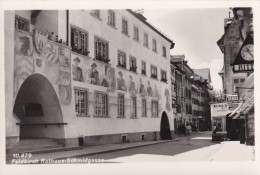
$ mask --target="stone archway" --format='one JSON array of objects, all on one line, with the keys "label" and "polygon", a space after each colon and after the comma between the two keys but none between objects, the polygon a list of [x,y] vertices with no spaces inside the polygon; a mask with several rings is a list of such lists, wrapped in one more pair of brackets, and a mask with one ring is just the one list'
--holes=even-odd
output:
[{"label": "stone archway", "polygon": [[65,137],[63,119],[59,101],[55,91],[52,85],[47,78],[42,75],[38,74],[33,74],[28,77],[23,83],[20,88],[16,97],[14,106],[13,111],[16,116],[20,118],[21,121],[20,126],[20,139],[37,138],[53,138],[60,139]]},{"label": "stone archway", "polygon": [[161,120],[160,131],[161,139],[166,140],[172,139],[171,134],[169,122],[167,114],[164,112],[162,114]]}]

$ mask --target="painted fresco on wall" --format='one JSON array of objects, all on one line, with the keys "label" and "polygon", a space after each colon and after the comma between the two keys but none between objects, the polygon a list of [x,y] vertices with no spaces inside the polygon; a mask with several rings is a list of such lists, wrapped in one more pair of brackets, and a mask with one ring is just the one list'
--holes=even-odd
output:
[{"label": "painted fresco on wall", "polygon": [[57,92],[58,90],[60,102],[66,105],[70,104],[71,98],[71,81],[70,54],[70,50],[67,48],[47,39],[47,34],[38,30],[34,30],[33,35],[29,33],[16,30],[15,33],[15,50],[14,54],[15,59],[14,64],[14,97],[15,97],[21,85],[25,79],[33,73],[37,73],[42,74],[47,77],[54,87],[56,86]]},{"label": "painted fresco on wall", "polygon": [[147,94],[150,98],[151,97],[153,96],[153,92],[152,88],[150,84],[150,81],[148,81],[147,83],[148,85],[147,90]]},{"label": "painted fresco on wall", "polygon": [[32,37],[26,33],[20,32],[16,32],[15,35],[15,39],[14,58],[14,98],[17,94],[19,89],[26,78],[34,72],[34,63],[32,55],[33,51],[33,44]]},{"label": "painted fresco on wall", "polygon": [[73,80],[76,81],[83,82],[83,75],[82,70],[79,66],[80,60],[77,56],[73,61],[74,61],[74,65],[72,65],[72,70]]},{"label": "painted fresco on wall", "polygon": [[141,77],[140,79],[139,92],[140,96],[144,97],[146,95],[145,88],[142,82],[142,81]]},{"label": "painted fresco on wall", "polygon": [[90,83],[94,85],[100,85],[99,78],[99,72],[97,71],[97,67],[96,63],[92,63],[91,68],[89,71],[89,75]]},{"label": "painted fresco on wall", "polygon": [[160,94],[157,88],[157,85],[155,84],[154,92],[153,97],[156,98],[160,99]]},{"label": "painted fresco on wall", "polygon": [[133,95],[137,93],[137,89],[136,88],[134,80],[133,82],[133,78],[130,74],[129,78],[128,87],[129,93],[133,94]]},{"label": "painted fresco on wall", "polygon": [[117,79],[117,88],[118,90],[127,91],[127,87],[125,81],[123,77],[123,75],[121,71],[119,71],[118,74],[119,77]]},{"label": "painted fresco on wall", "polygon": [[111,67],[106,65],[105,68],[105,75],[103,77],[101,84],[101,86],[107,87],[107,91],[112,92],[114,92],[116,86],[115,81],[115,69]]},{"label": "painted fresco on wall", "polygon": [[165,94],[166,102],[165,106],[166,110],[170,111],[171,110],[170,103],[170,94],[168,89],[165,89]]}]

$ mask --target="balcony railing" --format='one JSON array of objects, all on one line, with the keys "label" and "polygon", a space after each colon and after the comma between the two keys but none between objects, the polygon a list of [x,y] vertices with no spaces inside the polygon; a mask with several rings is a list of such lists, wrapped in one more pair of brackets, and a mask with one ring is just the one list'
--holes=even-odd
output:
[{"label": "balcony railing", "polygon": [[79,49],[76,44],[73,46],[72,47],[72,51],[82,55],[87,56],[89,55],[90,51],[87,51],[87,49]]},{"label": "balcony railing", "polygon": [[98,54],[97,56],[96,54],[96,60],[101,61],[107,63],[111,62],[109,61],[111,60],[103,56]]},{"label": "balcony railing", "polygon": [[118,66],[126,69],[126,63],[124,63],[118,62]]},{"label": "balcony railing", "polygon": [[157,75],[153,74],[151,74],[151,78],[157,79]]},{"label": "balcony railing", "polygon": [[138,67],[130,67],[130,71],[135,72],[136,72],[137,68]]},{"label": "balcony railing", "polygon": [[161,78],[162,83],[163,82],[166,82],[167,84],[167,79],[163,78]]}]

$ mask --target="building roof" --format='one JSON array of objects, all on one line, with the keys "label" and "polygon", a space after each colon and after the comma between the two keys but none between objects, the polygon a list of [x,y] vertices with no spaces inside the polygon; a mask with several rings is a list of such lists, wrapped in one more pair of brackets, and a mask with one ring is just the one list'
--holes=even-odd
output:
[{"label": "building roof", "polygon": [[194,73],[201,76],[209,82],[211,82],[210,69],[209,68],[206,68],[202,69],[193,69]]},{"label": "building roof", "polygon": [[170,56],[171,58],[171,62],[174,63],[178,63],[184,61],[185,55],[172,55]]},{"label": "building roof", "polygon": [[145,17],[141,14],[135,12],[130,9],[127,9],[127,11],[137,18],[142,22],[153,30],[158,34],[169,42],[171,43],[171,49],[174,47],[175,43],[173,43],[173,41],[168,37],[160,31],[157,29],[152,25],[148,22],[147,22]]}]

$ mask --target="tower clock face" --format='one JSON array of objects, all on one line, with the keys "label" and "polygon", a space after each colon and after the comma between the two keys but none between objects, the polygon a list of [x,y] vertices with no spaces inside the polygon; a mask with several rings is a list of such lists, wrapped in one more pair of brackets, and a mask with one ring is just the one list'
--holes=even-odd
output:
[{"label": "tower clock face", "polygon": [[247,44],[249,45],[245,45],[241,50],[241,55],[244,60],[248,61],[252,61],[254,58],[254,52],[253,45],[251,44]]}]

